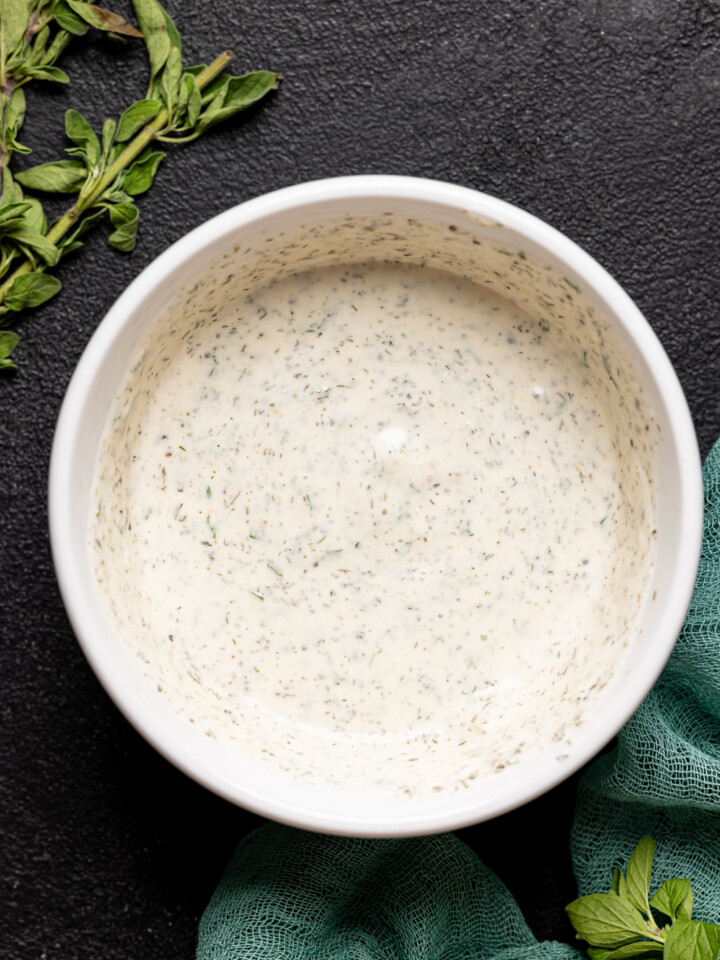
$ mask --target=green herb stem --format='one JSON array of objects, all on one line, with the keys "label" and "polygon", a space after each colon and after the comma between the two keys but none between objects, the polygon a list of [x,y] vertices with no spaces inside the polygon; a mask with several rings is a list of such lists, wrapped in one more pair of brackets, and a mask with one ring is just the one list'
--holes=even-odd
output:
[{"label": "green herb stem", "polygon": [[[129,144],[98,180],[92,191],[76,203],[53,227],[47,235],[49,241],[55,243],[72,227],[82,212],[94,204],[114,182],[120,172],[130,165],[143,151],[164,129],[170,120],[170,114],[166,106]],[[229,50],[221,54],[194,79],[200,91],[220,74],[231,61],[233,55]],[[68,218],[68,223],[63,223]]]},{"label": "green herb stem", "polygon": [[656,933],[649,930],[647,930],[644,934],[645,939],[650,940],[656,942],[660,944],[664,944],[666,938],[659,929],[655,926]]},{"label": "green herb stem", "polygon": [[[132,163],[158,135],[164,130],[171,119],[169,110],[165,106],[153,121],[147,124],[128,145],[111,165],[102,174],[88,193],[80,196],[76,202],[50,229],[47,234],[47,240],[54,245],[74,226],[85,211],[99,200],[115,181],[118,175]],[[200,91],[221,74],[232,59],[232,52],[224,51],[194,79]],[[39,272],[45,269],[45,264],[34,264],[26,259],[0,286],[0,303],[16,279],[32,271]]]}]

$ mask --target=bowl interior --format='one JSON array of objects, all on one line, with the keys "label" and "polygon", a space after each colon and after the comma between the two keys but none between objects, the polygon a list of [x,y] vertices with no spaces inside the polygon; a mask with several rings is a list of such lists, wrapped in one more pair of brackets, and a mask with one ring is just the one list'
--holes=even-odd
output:
[{"label": "bowl interior", "polygon": [[[664,352],[633,304],[596,263],[556,232],[512,207],[469,191],[421,182],[362,178],[292,189],[245,205],[201,227],[155,262],[120,299],[93,337],[70,387],[59,423],[51,470],[51,534],[59,580],[73,625],[91,665],[126,716],[170,760],[215,791],[265,815],[313,829],[353,834],[398,835],[446,829],[496,815],[542,792],[580,766],[616,732],[651,686],[670,652],[688,602],[696,568],[701,528],[701,492],[697,451],[685,401]],[[517,303],[534,323],[583,364],[583,373],[613,419],[611,430],[619,452],[617,467],[629,509],[627,523],[617,534],[634,546],[613,583],[612,603],[622,612],[640,608],[619,645],[621,665],[563,744],[536,745],[516,763],[473,778],[473,761],[440,749],[427,759],[429,772],[415,773],[412,788],[386,790],[363,784],[369,753],[354,749],[343,754],[346,773],[334,779],[326,773],[337,765],[337,750],[328,739],[317,741],[249,712],[236,742],[215,739],[181,715],[161,694],[114,625],[106,604],[98,598],[87,534],[94,508],[93,479],[103,436],[125,385],[133,384],[123,415],[124,444],[116,442],[117,458],[133,458],[133,439],[142,420],[144,388],[152,391],[153,371],[183,351],[183,337],[204,312],[212,314],[290,273],[335,264],[356,264],[370,261],[422,264],[464,277]],[[447,787],[432,792],[421,788],[431,778]],[[115,579],[131,561],[116,559]],[[655,515],[641,515],[652,500]]]}]

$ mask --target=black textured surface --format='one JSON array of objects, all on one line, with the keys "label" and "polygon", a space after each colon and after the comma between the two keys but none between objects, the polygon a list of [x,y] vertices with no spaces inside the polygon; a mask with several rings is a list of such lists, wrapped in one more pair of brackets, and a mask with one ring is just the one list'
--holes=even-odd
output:
[{"label": "black textured surface", "polygon": [[[240,4],[174,0],[168,4],[184,38],[187,61],[207,60],[229,45],[236,51],[236,69],[277,68],[286,78],[279,93],[240,122],[172,152],[141,208],[139,244],[130,257],[110,250],[99,230],[81,253],[61,266],[62,295],[22,323],[21,374],[0,384],[0,491],[2,511],[0,668],[2,727],[0,750],[0,957],[10,960],[192,958],[198,918],[236,841],[259,821],[194,785],[152,751],[112,706],[80,654],[61,606],[50,561],[46,528],[46,478],[52,433],[64,389],[93,328],[127,283],[171,242],[214,213],[267,190],[317,177],[366,172],[413,174],[474,186],[524,207],[569,234],[609,269],[642,308],[673,361],[689,399],[704,454],[720,432],[720,394],[716,388],[720,342],[717,184],[720,172],[720,3],[716,0],[430,0],[248,0]],[[574,798],[572,781],[515,813],[461,834],[510,886],[538,937],[571,940],[562,906],[575,895],[567,845]],[[62,63],[74,81],[68,89],[34,88],[22,140],[35,148],[34,162],[52,159],[63,149],[62,113],[75,105],[97,122],[143,94],[146,80],[143,50],[97,38],[76,43]],[[521,844],[526,855],[504,860],[504,847]]]}]

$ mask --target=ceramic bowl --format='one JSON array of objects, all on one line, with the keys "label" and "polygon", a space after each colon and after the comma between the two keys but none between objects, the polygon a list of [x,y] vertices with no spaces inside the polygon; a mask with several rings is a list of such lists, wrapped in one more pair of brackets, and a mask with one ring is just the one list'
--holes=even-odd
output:
[{"label": "ceramic bowl", "polygon": [[[449,830],[497,816],[543,793],[583,765],[611,739],[641,702],[661,672],[681,628],[694,584],[702,534],[702,483],[697,445],[685,398],[665,351],[633,302],[599,264],[558,231],[512,205],[471,190],[435,181],[389,176],[364,176],[325,180],[287,188],[241,204],[193,230],[148,266],[120,297],[94,333],[70,383],[57,426],[50,471],[50,533],[57,576],[70,621],[90,665],[121,711],[157,750],[187,774],[225,798],[259,814],[311,830],[358,836],[418,835]],[[508,769],[465,779],[442,772],[449,789],[389,791],[362,788],[362,757],[351,785],[327,782],[291,759],[282,764],[246,752],[195,727],[163,697],[120,635],[98,597],[89,547],[93,474],[105,427],[137,351],[169,306],[191,303],[190,291],[202,289],[209,299],[233,295],[233,284],[262,283],[290,270],[338,261],[350,263],[366,259],[424,261],[451,272],[494,285],[505,295],[563,315],[572,335],[575,324],[581,357],[584,336],[600,358],[600,342],[609,337],[625,359],[632,389],[617,401],[632,415],[633,390],[653,422],[650,466],[632,463],[638,449],[626,448],[629,472],[645,469],[656,496],[655,561],[639,617],[612,681],[560,751],[530,750]],[[302,738],[289,738],[288,757],[302,754]],[[322,748],[333,763],[332,737]],[[256,737],[261,719],[246,735]],[[428,767],[427,782],[436,774]]]}]

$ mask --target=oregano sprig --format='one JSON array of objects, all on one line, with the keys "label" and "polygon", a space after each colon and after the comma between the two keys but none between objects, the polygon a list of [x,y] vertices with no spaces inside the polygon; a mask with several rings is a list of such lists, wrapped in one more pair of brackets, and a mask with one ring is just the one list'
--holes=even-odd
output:
[{"label": "oregano sprig", "polygon": [[588,954],[591,960],[629,960],[634,957],[653,960],[717,960],[720,953],[720,925],[692,920],[693,894],[689,879],[667,879],[650,898],[652,867],[656,843],[649,837],[644,837],[638,844],[629,860],[625,875],[619,867],[614,870],[610,891],[581,897],[568,905],[566,911],[576,931],[577,938],[589,942]]},{"label": "oregano sprig", "polygon": [[141,38],[141,32],[122,17],[84,0],[0,0],[0,166],[7,166],[13,153],[30,153],[29,149],[15,139],[24,119],[26,104],[23,88],[32,79],[62,83],[69,83],[68,75],[55,65],[73,36],[82,36],[91,26],[118,36]]},{"label": "oregano sprig", "polygon": [[[97,133],[77,110],[67,110],[64,129],[69,142],[64,159],[34,166],[12,177],[6,163],[2,169],[0,204],[0,327],[7,326],[13,313],[45,302],[60,290],[60,282],[46,272],[64,256],[82,247],[82,236],[107,212],[113,229],[108,241],[117,249],[128,253],[135,247],[139,212],[134,199],[149,189],[166,154],[154,147],[155,141],[162,143],[187,142],[260,100],[279,85],[280,75],[262,70],[236,77],[224,72],[233,55],[224,51],[211,64],[183,67],[181,39],[174,23],[157,0],[132,0],[148,53],[150,79],[146,98],[130,105],[117,120],[109,117]],[[55,19],[75,17],[113,32],[138,33],[136,29],[108,11],[79,0],[48,0]],[[57,220],[48,226],[39,200],[23,191],[77,195],[74,204]],[[9,338],[0,334],[0,370],[16,368],[10,356],[18,341],[15,333]],[[0,0],[0,5],[21,2],[26,0]]]}]

